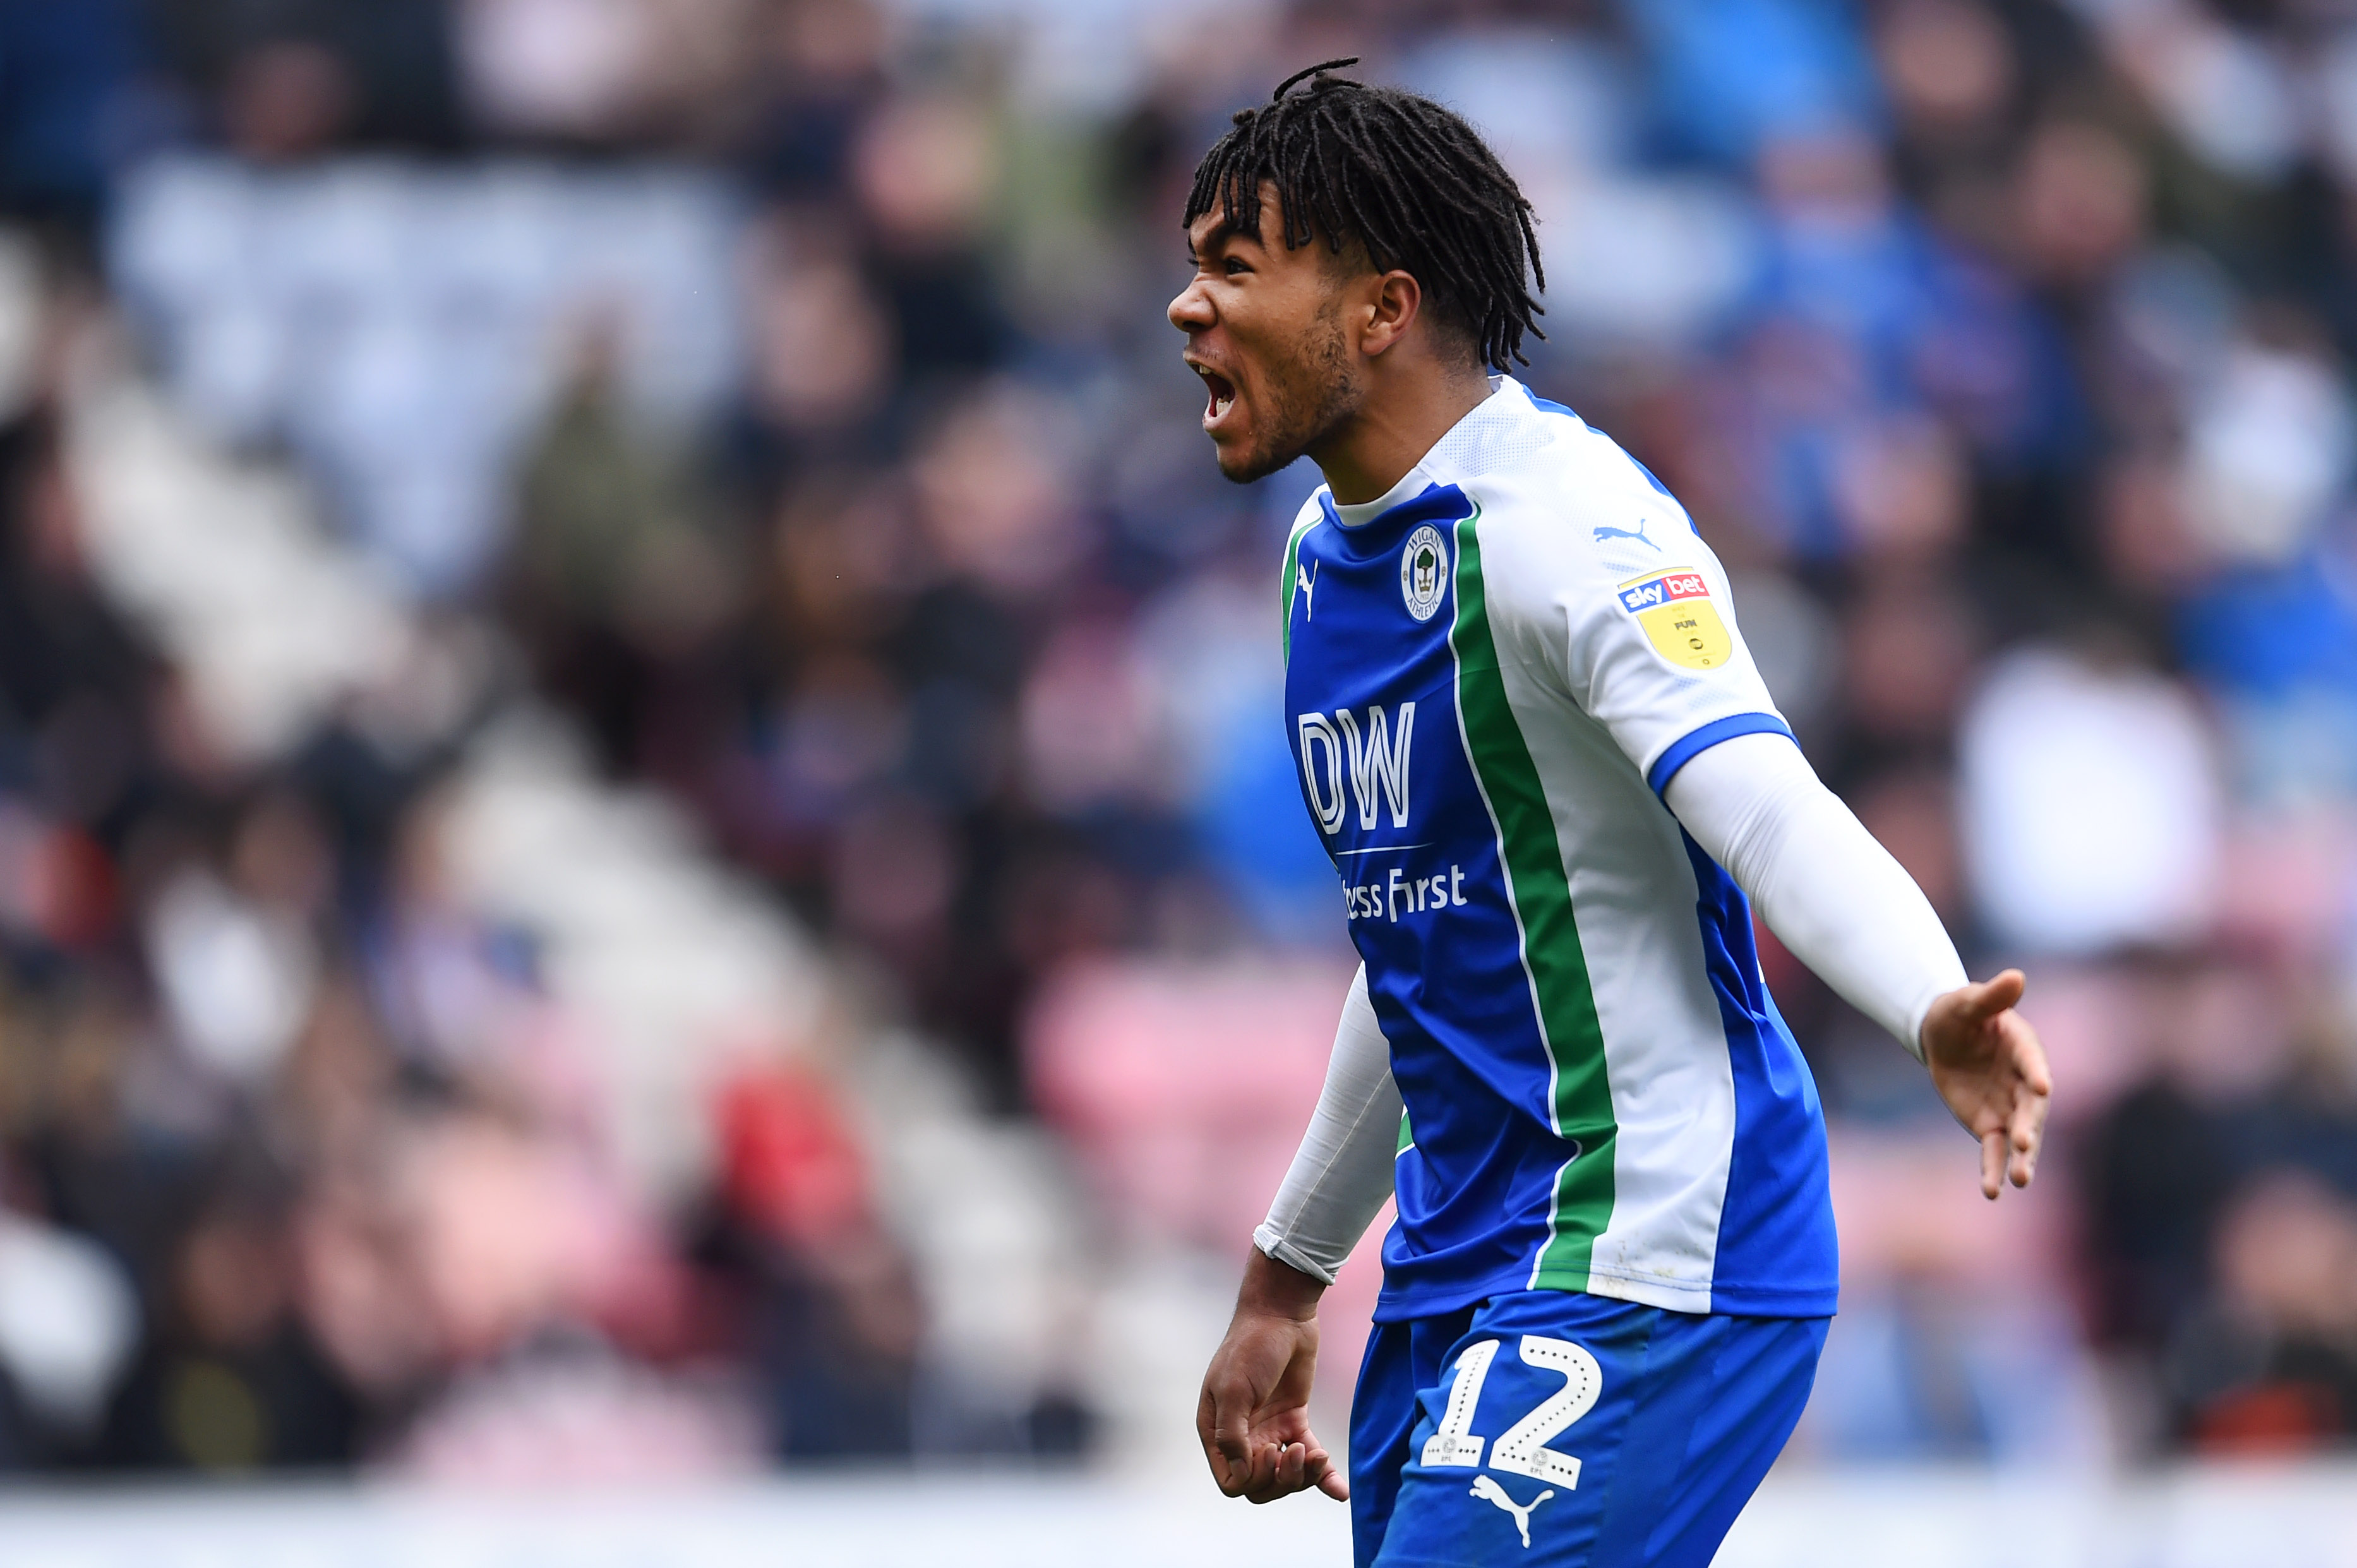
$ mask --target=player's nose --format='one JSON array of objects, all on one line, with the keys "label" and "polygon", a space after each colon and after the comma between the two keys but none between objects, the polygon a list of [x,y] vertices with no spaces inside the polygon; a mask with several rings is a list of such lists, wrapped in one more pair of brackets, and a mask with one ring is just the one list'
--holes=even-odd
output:
[{"label": "player's nose", "polygon": [[1170,302],[1167,313],[1172,325],[1183,332],[1191,333],[1208,328],[1214,323],[1215,316],[1208,296],[1198,280],[1192,282]]}]

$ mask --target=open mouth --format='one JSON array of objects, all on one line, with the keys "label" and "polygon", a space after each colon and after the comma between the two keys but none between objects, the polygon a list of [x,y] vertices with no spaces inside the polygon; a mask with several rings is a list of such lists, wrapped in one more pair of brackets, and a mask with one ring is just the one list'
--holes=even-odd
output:
[{"label": "open mouth", "polygon": [[1220,421],[1232,405],[1236,395],[1233,384],[1225,378],[1198,364],[1195,368],[1206,384],[1209,396],[1203,422],[1207,429]]}]

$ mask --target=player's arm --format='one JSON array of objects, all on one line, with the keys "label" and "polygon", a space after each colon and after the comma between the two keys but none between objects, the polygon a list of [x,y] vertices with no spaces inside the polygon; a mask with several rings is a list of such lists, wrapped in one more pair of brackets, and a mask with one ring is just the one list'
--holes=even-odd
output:
[{"label": "player's arm", "polygon": [[1574,703],[1604,725],[1699,845],[1732,875],[1780,940],[1839,993],[1925,1060],[1944,1102],[1982,1144],[1982,1188],[1994,1198],[2007,1177],[2027,1186],[2035,1166],[2050,1088],[2041,1047],[2014,1007],[2024,983],[2016,971],[1971,985],[1938,918],[1912,880],[1814,776],[1779,714],[1736,624],[1727,576],[1682,511],[1639,468],[1604,464],[1566,489],[1569,526],[1505,532],[1494,576],[1493,607],[1539,662],[1554,665]]},{"label": "player's arm", "polygon": [[1207,1372],[1199,1402],[1199,1435],[1215,1479],[1224,1492],[1263,1503],[1315,1486],[1340,1499],[1349,1496],[1345,1477],[1308,1425],[1307,1406],[1316,1367],[1318,1299],[1391,1193],[1402,1103],[1390,1072],[1389,1050],[1372,1009],[1362,966],[1344,1004],[1324,1087],[1300,1148],[1254,1240],[1231,1326]]},{"label": "player's arm", "polygon": [[2050,1091],[2050,1073],[2038,1036],[2013,1006],[2024,991],[2021,972],[2011,969],[1985,983],[1971,983],[1938,917],[1910,876],[1817,778],[1796,745],[1781,734],[1751,734],[1724,741],[1693,755],[1663,786],[1663,800],[1698,844],[1735,878],[1779,939],[1851,1004],[1892,1033],[1926,1064],[1950,1111],[1982,1143],[1982,1190],[1994,1200],[2006,1179],[2026,1187],[2034,1175]]}]

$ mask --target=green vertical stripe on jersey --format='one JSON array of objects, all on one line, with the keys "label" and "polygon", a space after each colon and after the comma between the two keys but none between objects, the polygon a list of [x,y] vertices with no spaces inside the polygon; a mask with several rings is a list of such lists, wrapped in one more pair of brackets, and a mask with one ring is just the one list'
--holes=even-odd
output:
[{"label": "green vertical stripe on jersey", "polygon": [[1290,608],[1295,597],[1299,542],[1308,525],[1297,525],[1291,532],[1285,553],[1281,575],[1281,628],[1283,661],[1289,664],[1290,639]]},{"label": "green vertical stripe on jersey", "polygon": [[1540,1028],[1550,1059],[1550,1111],[1555,1131],[1579,1146],[1557,1175],[1548,1237],[1531,1275],[1532,1288],[1586,1289],[1594,1240],[1609,1221],[1614,1200],[1613,1150],[1616,1131],[1599,1025],[1554,821],[1536,769],[1508,700],[1487,615],[1478,531],[1479,506],[1457,524],[1457,613],[1449,641],[1458,665],[1458,700],[1469,756],[1495,826]]}]

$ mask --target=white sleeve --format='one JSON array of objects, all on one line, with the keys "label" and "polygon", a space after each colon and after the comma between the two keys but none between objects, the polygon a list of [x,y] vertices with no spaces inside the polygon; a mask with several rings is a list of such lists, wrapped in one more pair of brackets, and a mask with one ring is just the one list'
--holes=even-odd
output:
[{"label": "white sleeve", "polygon": [[1726,572],[1678,505],[1603,437],[1587,435],[1588,458],[1543,494],[1507,498],[1480,526],[1483,581],[1501,664],[1545,673],[1578,710],[1602,725],[1655,790],[1694,752],[1736,733],[1790,734],[1742,638]]},{"label": "white sleeve", "polygon": [[1305,1136],[1265,1222],[1254,1233],[1254,1245],[1273,1258],[1329,1283],[1394,1187],[1394,1165],[1404,1106],[1391,1073],[1389,1047],[1372,1006],[1364,969],[1361,965],[1343,1007],[1323,1090]]},{"label": "white sleeve", "polygon": [[1895,1036],[1921,1060],[1921,1027],[1934,998],[1967,982],[1963,965],[1935,911],[1910,876],[1815,775],[1796,745],[1781,736],[1749,735],[1724,741],[1692,755],[1663,785],[1663,800],[1694,839],[1749,895],[1770,930],[1843,998]]}]

